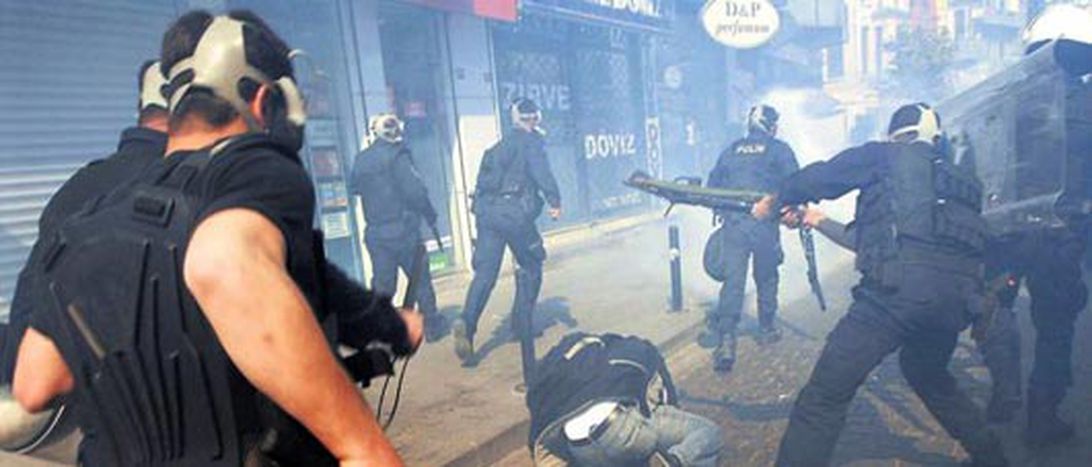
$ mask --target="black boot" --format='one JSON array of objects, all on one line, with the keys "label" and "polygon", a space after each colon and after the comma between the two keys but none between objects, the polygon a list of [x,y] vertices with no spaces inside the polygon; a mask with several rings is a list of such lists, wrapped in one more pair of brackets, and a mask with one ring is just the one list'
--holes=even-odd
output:
[{"label": "black boot", "polygon": [[473,366],[474,351],[473,336],[469,334],[466,322],[459,318],[455,323],[452,328],[455,351],[457,355],[462,362],[463,366]]},{"label": "black boot", "polygon": [[980,345],[979,349],[982,353],[992,381],[991,398],[986,409],[987,421],[991,423],[1007,423],[1014,420],[1017,412],[1023,404],[1022,397],[1021,350],[1019,330],[1016,326],[1016,317],[1011,308],[1002,308],[995,313],[994,321],[985,339]]},{"label": "black boot", "polygon": [[1036,388],[1032,386],[1029,390],[1028,399],[1028,422],[1025,437],[1029,446],[1033,448],[1040,448],[1063,443],[1074,438],[1075,432],[1072,425],[1060,419],[1057,412],[1058,406],[1064,396],[1064,390]]},{"label": "black boot", "polygon": [[962,443],[971,458],[961,465],[968,467],[1006,467],[1010,465],[1005,455],[1001,442],[993,432],[988,430],[984,430],[981,434],[970,439],[966,439]]},{"label": "black boot", "polygon": [[424,315],[424,324],[425,338],[427,342],[434,342],[440,339],[446,334],[448,326],[447,318],[437,312],[431,312]]},{"label": "black boot", "polygon": [[756,338],[756,342],[761,345],[767,345],[775,343],[782,339],[782,331],[780,327],[773,323],[760,325]]},{"label": "black boot", "polygon": [[714,351],[713,356],[714,370],[717,372],[726,373],[732,371],[736,358],[736,345],[737,343],[736,332],[734,330],[723,333],[720,343]]}]

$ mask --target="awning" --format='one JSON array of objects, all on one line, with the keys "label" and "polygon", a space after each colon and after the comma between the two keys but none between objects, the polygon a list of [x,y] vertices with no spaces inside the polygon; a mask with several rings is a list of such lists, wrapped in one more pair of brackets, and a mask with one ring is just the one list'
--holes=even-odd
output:
[{"label": "awning", "polygon": [[470,14],[486,18],[511,22],[515,22],[518,18],[518,0],[402,0],[402,1],[448,11]]}]

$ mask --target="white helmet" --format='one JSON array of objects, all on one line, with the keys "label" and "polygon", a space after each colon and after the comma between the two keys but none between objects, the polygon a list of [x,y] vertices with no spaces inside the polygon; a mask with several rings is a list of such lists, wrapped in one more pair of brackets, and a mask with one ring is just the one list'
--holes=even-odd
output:
[{"label": "white helmet", "polygon": [[391,143],[398,143],[403,140],[404,124],[397,116],[391,113],[382,113],[371,118],[369,124],[369,131],[373,137],[384,140]]},{"label": "white helmet", "polygon": [[148,61],[143,64],[139,79],[140,89],[138,108],[141,111],[152,108],[156,108],[166,111],[168,108],[168,103],[163,91],[167,85],[167,81],[162,73],[159,61]]},{"label": "white helmet", "polygon": [[943,136],[939,115],[929,105],[922,103],[903,105],[892,116],[888,130],[889,140],[899,142],[923,142],[934,145],[938,144]]},{"label": "white helmet", "polygon": [[749,110],[747,121],[748,131],[757,131],[767,135],[773,136],[776,132],[778,126],[780,115],[772,106],[764,105],[756,105]]},{"label": "white helmet", "polygon": [[1029,22],[1023,31],[1022,38],[1026,51],[1030,52],[1049,41],[1059,39],[1065,39],[1084,43],[1092,45],[1092,12],[1071,4],[1052,4],[1045,8],[1042,12]]}]

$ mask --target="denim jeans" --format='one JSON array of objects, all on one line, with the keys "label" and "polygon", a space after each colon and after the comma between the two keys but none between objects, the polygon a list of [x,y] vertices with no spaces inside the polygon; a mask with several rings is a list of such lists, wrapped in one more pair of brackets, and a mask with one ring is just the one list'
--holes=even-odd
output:
[{"label": "denim jeans", "polygon": [[650,458],[657,453],[670,453],[687,466],[715,466],[723,444],[723,435],[719,427],[712,421],[700,416],[686,412],[674,406],[662,405],[654,408],[650,417],[645,417],[638,408],[625,407],[598,438],[580,446],[570,444],[569,450],[575,465],[588,466],[626,466],[635,465],[647,466]]}]

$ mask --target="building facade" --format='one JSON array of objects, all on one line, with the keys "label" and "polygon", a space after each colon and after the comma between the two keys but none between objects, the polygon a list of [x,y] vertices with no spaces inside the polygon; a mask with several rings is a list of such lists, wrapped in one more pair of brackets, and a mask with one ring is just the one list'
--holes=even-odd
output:
[{"label": "building facade", "polygon": [[5,315],[18,273],[37,234],[37,218],[49,197],[79,166],[113,151],[119,131],[135,123],[136,71],[141,61],[157,56],[162,32],[177,15],[197,7],[219,12],[246,7],[262,15],[292,46],[305,51],[294,62],[307,101],[309,117],[303,159],[315,181],[318,211],[314,223],[325,231],[328,257],[363,280],[369,276],[367,256],[361,241],[363,217],[358,203],[348,194],[346,179],[365,138],[367,117],[382,112],[396,112],[406,123],[406,140],[440,214],[439,228],[443,249],[430,239],[430,266],[439,273],[469,269],[474,233],[470,202],[482,154],[509,127],[508,105],[517,95],[533,98],[544,108],[549,157],[562,189],[565,214],[561,222],[543,221],[543,230],[552,232],[651,210],[651,201],[624,188],[620,182],[635,169],[670,176],[706,171],[741,105],[732,71],[735,53],[708,39],[697,26],[698,0],[644,0],[624,2],[585,0],[70,0],[55,2],[16,0],[0,4],[0,25],[7,38],[0,54],[9,72],[0,73],[0,106],[7,110],[0,120],[0,316]]}]

